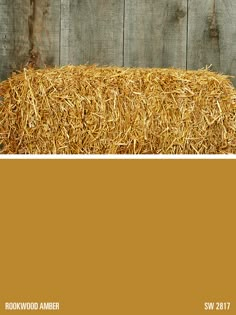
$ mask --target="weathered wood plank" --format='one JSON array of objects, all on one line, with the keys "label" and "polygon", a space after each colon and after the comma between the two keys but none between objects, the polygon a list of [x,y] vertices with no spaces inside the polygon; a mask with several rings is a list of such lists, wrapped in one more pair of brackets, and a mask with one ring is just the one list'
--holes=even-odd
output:
[{"label": "weathered wood plank", "polygon": [[0,80],[7,78],[11,73],[13,71],[23,68],[26,64],[31,63],[37,66],[59,64],[60,16],[60,0],[13,0],[15,1],[0,0]]},{"label": "weathered wood plank", "polygon": [[30,5],[29,1],[16,0],[14,1],[4,0],[0,0],[0,80],[6,79],[12,71],[22,67],[27,61],[27,58],[30,47],[29,42],[28,17],[30,14]]},{"label": "weathered wood plank", "polygon": [[30,53],[30,61],[37,66],[59,65],[60,61],[60,35],[61,1],[59,0],[30,0],[31,6],[31,14],[29,17],[29,27]]},{"label": "weathered wood plank", "polygon": [[125,21],[125,65],[130,66],[164,67],[168,67],[172,66],[184,68],[186,67],[186,58],[187,14],[187,0],[126,0]]},{"label": "weathered wood plank", "polygon": [[90,64],[97,63],[95,64],[109,65],[114,64],[119,65],[123,65],[123,21],[124,1],[110,0],[62,0],[61,23],[61,64],[66,64],[70,63],[77,64],[82,64],[86,63]]},{"label": "weathered wood plank", "polygon": [[[189,16],[188,39],[188,68],[193,69],[201,68],[212,64],[212,69],[229,75],[236,75],[236,4],[235,0],[229,0],[225,1],[221,0],[201,0],[197,1],[193,0],[189,0]],[[236,84],[236,79],[233,79],[234,83]]]}]

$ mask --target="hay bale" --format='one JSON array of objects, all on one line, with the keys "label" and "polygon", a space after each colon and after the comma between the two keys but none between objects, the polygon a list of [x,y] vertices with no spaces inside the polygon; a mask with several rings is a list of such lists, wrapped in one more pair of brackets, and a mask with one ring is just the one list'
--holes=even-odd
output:
[{"label": "hay bale", "polygon": [[0,109],[0,132],[2,147],[2,153],[13,154],[190,154],[236,153],[236,92],[232,85],[227,77],[207,70],[193,71],[188,71],[177,69],[157,69],[81,66],[65,66],[67,67],[40,70],[26,69],[22,72],[13,76],[0,84],[0,94],[2,98]]}]

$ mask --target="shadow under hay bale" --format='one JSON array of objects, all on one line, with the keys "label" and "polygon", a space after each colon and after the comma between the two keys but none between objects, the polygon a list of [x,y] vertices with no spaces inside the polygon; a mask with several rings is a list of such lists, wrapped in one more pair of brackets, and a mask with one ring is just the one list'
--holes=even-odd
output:
[{"label": "shadow under hay bale", "polygon": [[31,69],[26,69],[22,72],[13,76],[0,84],[0,134],[1,152],[7,154],[213,154],[236,153],[236,91],[227,77],[207,70],[189,71],[174,69],[154,69],[84,66],[65,66],[67,67],[35,70]]}]

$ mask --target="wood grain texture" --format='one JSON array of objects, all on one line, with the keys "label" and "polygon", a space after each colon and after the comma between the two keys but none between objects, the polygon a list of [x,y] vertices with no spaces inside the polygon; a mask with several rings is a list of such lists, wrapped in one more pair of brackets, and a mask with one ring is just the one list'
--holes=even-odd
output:
[{"label": "wood grain texture", "polygon": [[[235,0],[203,0],[197,1],[193,0],[189,0],[189,15],[188,38],[188,61],[187,59],[188,68],[193,69],[198,69],[206,66],[207,65],[212,65],[212,69],[230,75],[236,75],[236,4]],[[236,86],[236,79],[233,80]]]},{"label": "wood grain texture", "polygon": [[60,65],[60,26],[61,4],[60,0],[30,0],[31,6],[31,13],[29,17],[29,42],[30,40],[29,62],[31,62],[37,66],[41,67],[45,65]]},{"label": "wood grain texture", "polygon": [[[45,65],[86,64],[152,67],[175,67],[197,69],[213,64],[213,70],[236,76],[236,0],[91,0],[0,0],[0,80],[7,78],[13,71],[21,69],[27,64],[31,64],[41,67]],[[233,81],[236,86],[236,77]]]},{"label": "wood grain texture", "polygon": [[30,14],[30,2],[28,1],[17,0],[13,1],[5,0],[0,0],[0,80],[6,79],[10,73],[22,67],[26,64],[29,51],[30,47],[29,39],[28,22],[28,17]]},{"label": "wood grain texture", "polygon": [[169,67],[171,66],[185,68],[186,66],[186,53],[187,19],[187,0],[126,0],[125,21],[125,65],[130,66],[159,67]]},{"label": "wood grain texture", "polygon": [[82,64],[86,63],[91,64],[95,63],[105,65],[123,65],[123,23],[124,1],[110,0],[62,0],[61,41],[61,64],[66,64],[70,63],[77,64]]},{"label": "wood grain texture", "polygon": [[10,1],[4,0],[0,0],[0,80],[7,78],[13,71],[21,69],[28,64],[32,64],[38,66],[59,64],[60,22],[60,0],[14,0]]}]

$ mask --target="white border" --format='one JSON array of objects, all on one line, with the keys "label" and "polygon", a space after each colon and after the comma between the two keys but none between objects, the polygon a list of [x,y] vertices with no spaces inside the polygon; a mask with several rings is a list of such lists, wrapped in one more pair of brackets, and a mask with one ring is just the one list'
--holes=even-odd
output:
[{"label": "white border", "polygon": [[236,155],[232,154],[221,154],[191,155],[186,154],[172,155],[162,154],[158,155],[152,154],[154,155],[147,155],[143,154],[137,155],[129,155],[123,154],[125,155],[114,154],[108,155],[110,154],[90,155],[86,154],[82,155],[47,155],[49,154],[41,155],[8,155],[2,154],[4,155],[0,155],[0,160],[40,160],[175,160],[173,159],[182,160],[200,160],[204,159],[213,160],[219,159],[221,160],[226,159],[224,160],[236,159]]}]

